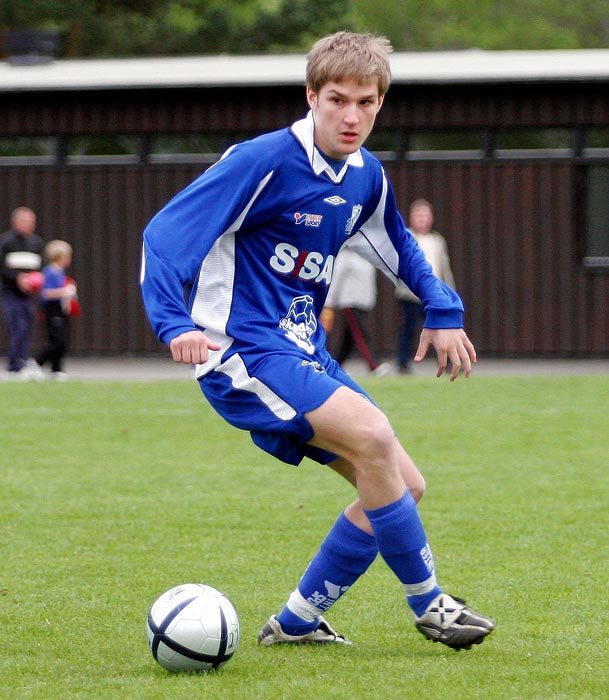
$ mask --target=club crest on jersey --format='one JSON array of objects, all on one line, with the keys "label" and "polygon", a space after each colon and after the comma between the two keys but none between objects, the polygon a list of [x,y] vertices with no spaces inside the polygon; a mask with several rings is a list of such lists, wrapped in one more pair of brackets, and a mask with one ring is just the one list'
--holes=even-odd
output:
[{"label": "club crest on jersey", "polygon": [[314,354],[315,348],[310,339],[317,329],[317,320],[315,315],[312,296],[307,295],[303,295],[294,298],[287,313],[279,322],[279,327],[285,331],[285,336],[290,340],[310,354]]},{"label": "club crest on jersey", "polygon": [[345,233],[347,236],[350,235],[361,213],[362,209],[362,205],[355,205],[353,207],[351,216],[348,220],[345,227]]},{"label": "club crest on jersey", "polygon": [[298,212],[294,214],[294,219],[296,224],[299,225],[303,224],[308,227],[313,227],[318,228],[322,221],[323,215],[316,214],[298,213]]}]

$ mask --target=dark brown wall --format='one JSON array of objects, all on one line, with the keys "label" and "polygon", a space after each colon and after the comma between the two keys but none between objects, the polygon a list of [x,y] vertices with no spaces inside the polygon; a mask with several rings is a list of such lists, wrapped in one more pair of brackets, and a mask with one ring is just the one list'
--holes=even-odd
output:
[{"label": "dark brown wall", "polygon": [[[97,91],[40,93],[27,93],[0,96],[0,135],[23,135],[216,131],[264,131],[282,127],[303,114],[307,109],[303,87],[296,86],[230,88]],[[379,127],[397,126],[408,129],[437,129],[538,126],[550,127],[596,125],[609,125],[609,97],[606,82],[571,83],[464,85],[392,85],[378,120]]]},{"label": "dark brown wall", "polygon": [[575,220],[576,166],[570,161],[435,162],[388,164],[387,169],[397,189],[399,201],[404,205],[421,195],[435,203],[437,227],[447,238],[457,287],[466,305],[466,323],[481,352],[497,355],[590,355],[607,353],[609,349],[609,315],[606,308],[609,297],[609,274],[585,270],[581,265],[581,249]]},{"label": "dark brown wall", "polygon": [[[481,353],[497,355],[561,355],[589,356],[607,353],[609,346],[609,276],[580,268],[574,224],[575,166],[569,162],[434,162],[388,163],[386,167],[404,211],[411,200],[422,195],[435,203],[437,224],[448,240],[457,286],[467,305],[467,328]],[[163,203],[200,172],[200,165],[132,166],[76,166],[29,168],[0,168],[0,204],[4,213],[21,203],[32,205],[38,213],[40,233],[46,238],[65,237],[75,248],[73,271],[78,280],[84,315],[74,323],[73,353],[150,353],[160,349],[144,318],[137,281],[142,230],[148,220]],[[380,279],[381,295],[374,323],[377,350],[384,354],[391,354],[399,320],[399,308],[389,283]]]},{"label": "dark brown wall", "polygon": [[24,93],[0,101],[0,133],[7,135],[81,134],[187,132],[263,131],[282,127],[304,114],[307,108],[304,96],[304,88],[297,87],[263,88],[223,88],[140,91],[78,92],[55,92],[50,100],[48,94]]},{"label": "dark brown wall", "polygon": [[[581,208],[577,193],[577,158],[546,159],[399,160],[385,163],[404,213],[413,198],[423,196],[435,203],[437,227],[448,239],[457,286],[467,305],[466,325],[481,354],[501,356],[608,356],[609,344],[609,273],[582,269],[577,223]],[[205,165],[144,163],[125,165],[88,165],[0,166],[0,229],[8,228],[9,212],[17,205],[26,204],[37,210],[40,233],[48,240],[57,236],[69,240],[75,248],[73,271],[79,282],[84,315],[74,323],[72,353],[148,353],[164,351],[149,330],[142,308],[138,284],[141,231],[154,212],[201,171]],[[277,88],[59,93],[4,96],[0,102],[0,135],[186,132],[206,131],[226,134],[261,131],[282,126],[305,113],[303,88]],[[393,86],[379,118],[379,126],[398,130],[464,127],[609,125],[609,92],[605,84],[570,84],[470,86]],[[401,314],[388,282],[380,279],[381,295],[374,321],[376,350],[384,355],[391,354]],[[6,352],[5,332],[0,333],[0,352]]]}]

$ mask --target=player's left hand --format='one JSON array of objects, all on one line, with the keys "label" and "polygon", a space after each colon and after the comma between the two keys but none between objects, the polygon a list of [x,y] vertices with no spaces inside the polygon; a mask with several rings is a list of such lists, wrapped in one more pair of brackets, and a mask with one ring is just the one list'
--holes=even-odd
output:
[{"label": "player's left hand", "polygon": [[472,364],[476,362],[476,350],[463,329],[432,329],[424,328],[421,334],[419,345],[414,358],[414,362],[421,362],[425,357],[430,347],[433,346],[436,352],[438,364],[437,377],[442,376],[446,369],[449,359],[451,363],[450,381],[454,381],[463,369],[466,378],[470,376],[472,368]]}]

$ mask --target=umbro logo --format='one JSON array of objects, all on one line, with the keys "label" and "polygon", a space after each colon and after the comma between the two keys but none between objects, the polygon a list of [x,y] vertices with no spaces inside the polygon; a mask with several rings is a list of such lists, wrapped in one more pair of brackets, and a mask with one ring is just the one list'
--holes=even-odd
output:
[{"label": "umbro logo", "polygon": [[334,196],[328,197],[324,199],[324,201],[334,206],[336,206],[347,203],[346,202],[346,200],[345,200],[339,196],[335,195]]}]

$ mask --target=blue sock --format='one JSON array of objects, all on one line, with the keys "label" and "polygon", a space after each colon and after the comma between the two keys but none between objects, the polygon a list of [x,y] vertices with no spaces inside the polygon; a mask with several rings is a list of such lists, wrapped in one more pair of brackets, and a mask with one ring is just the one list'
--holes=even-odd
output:
[{"label": "blue sock", "polygon": [[357,580],[369,567],[376,557],[378,550],[375,538],[352,524],[342,512],[306,570],[296,589],[291,595],[289,601],[277,617],[284,631],[288,634],[305,634],[316,629],[318,623],[315,617],[330,608]]},{"label": "blue sock", "polygon": [[365,511],[371,523],[381,555],[400,581],[407,596],[407,601],[417,616],[421,616],[435,596],[442,592],[436,581],[433,560],[422,523],[417,510],[416,503],[410,492],[406,491],[403,497],[397,501],[377,509]]},{"label": "blue sock", "polygon": [[436,596],[441,592],[441,588],[436,585],[430,592],[420,595],[407,596],[407,601],[410,607],[418,618],[419,617],[423,616],[429,606]]},{"label": "blue sock", "polygon": [[318,628],[318,621],[316,618],[312,621],[305,620],[291,611],[286,605],[277,616],[277,618],[281,625],[282,630],[287,634],[294,635],[303,635],[313,631]]}]

